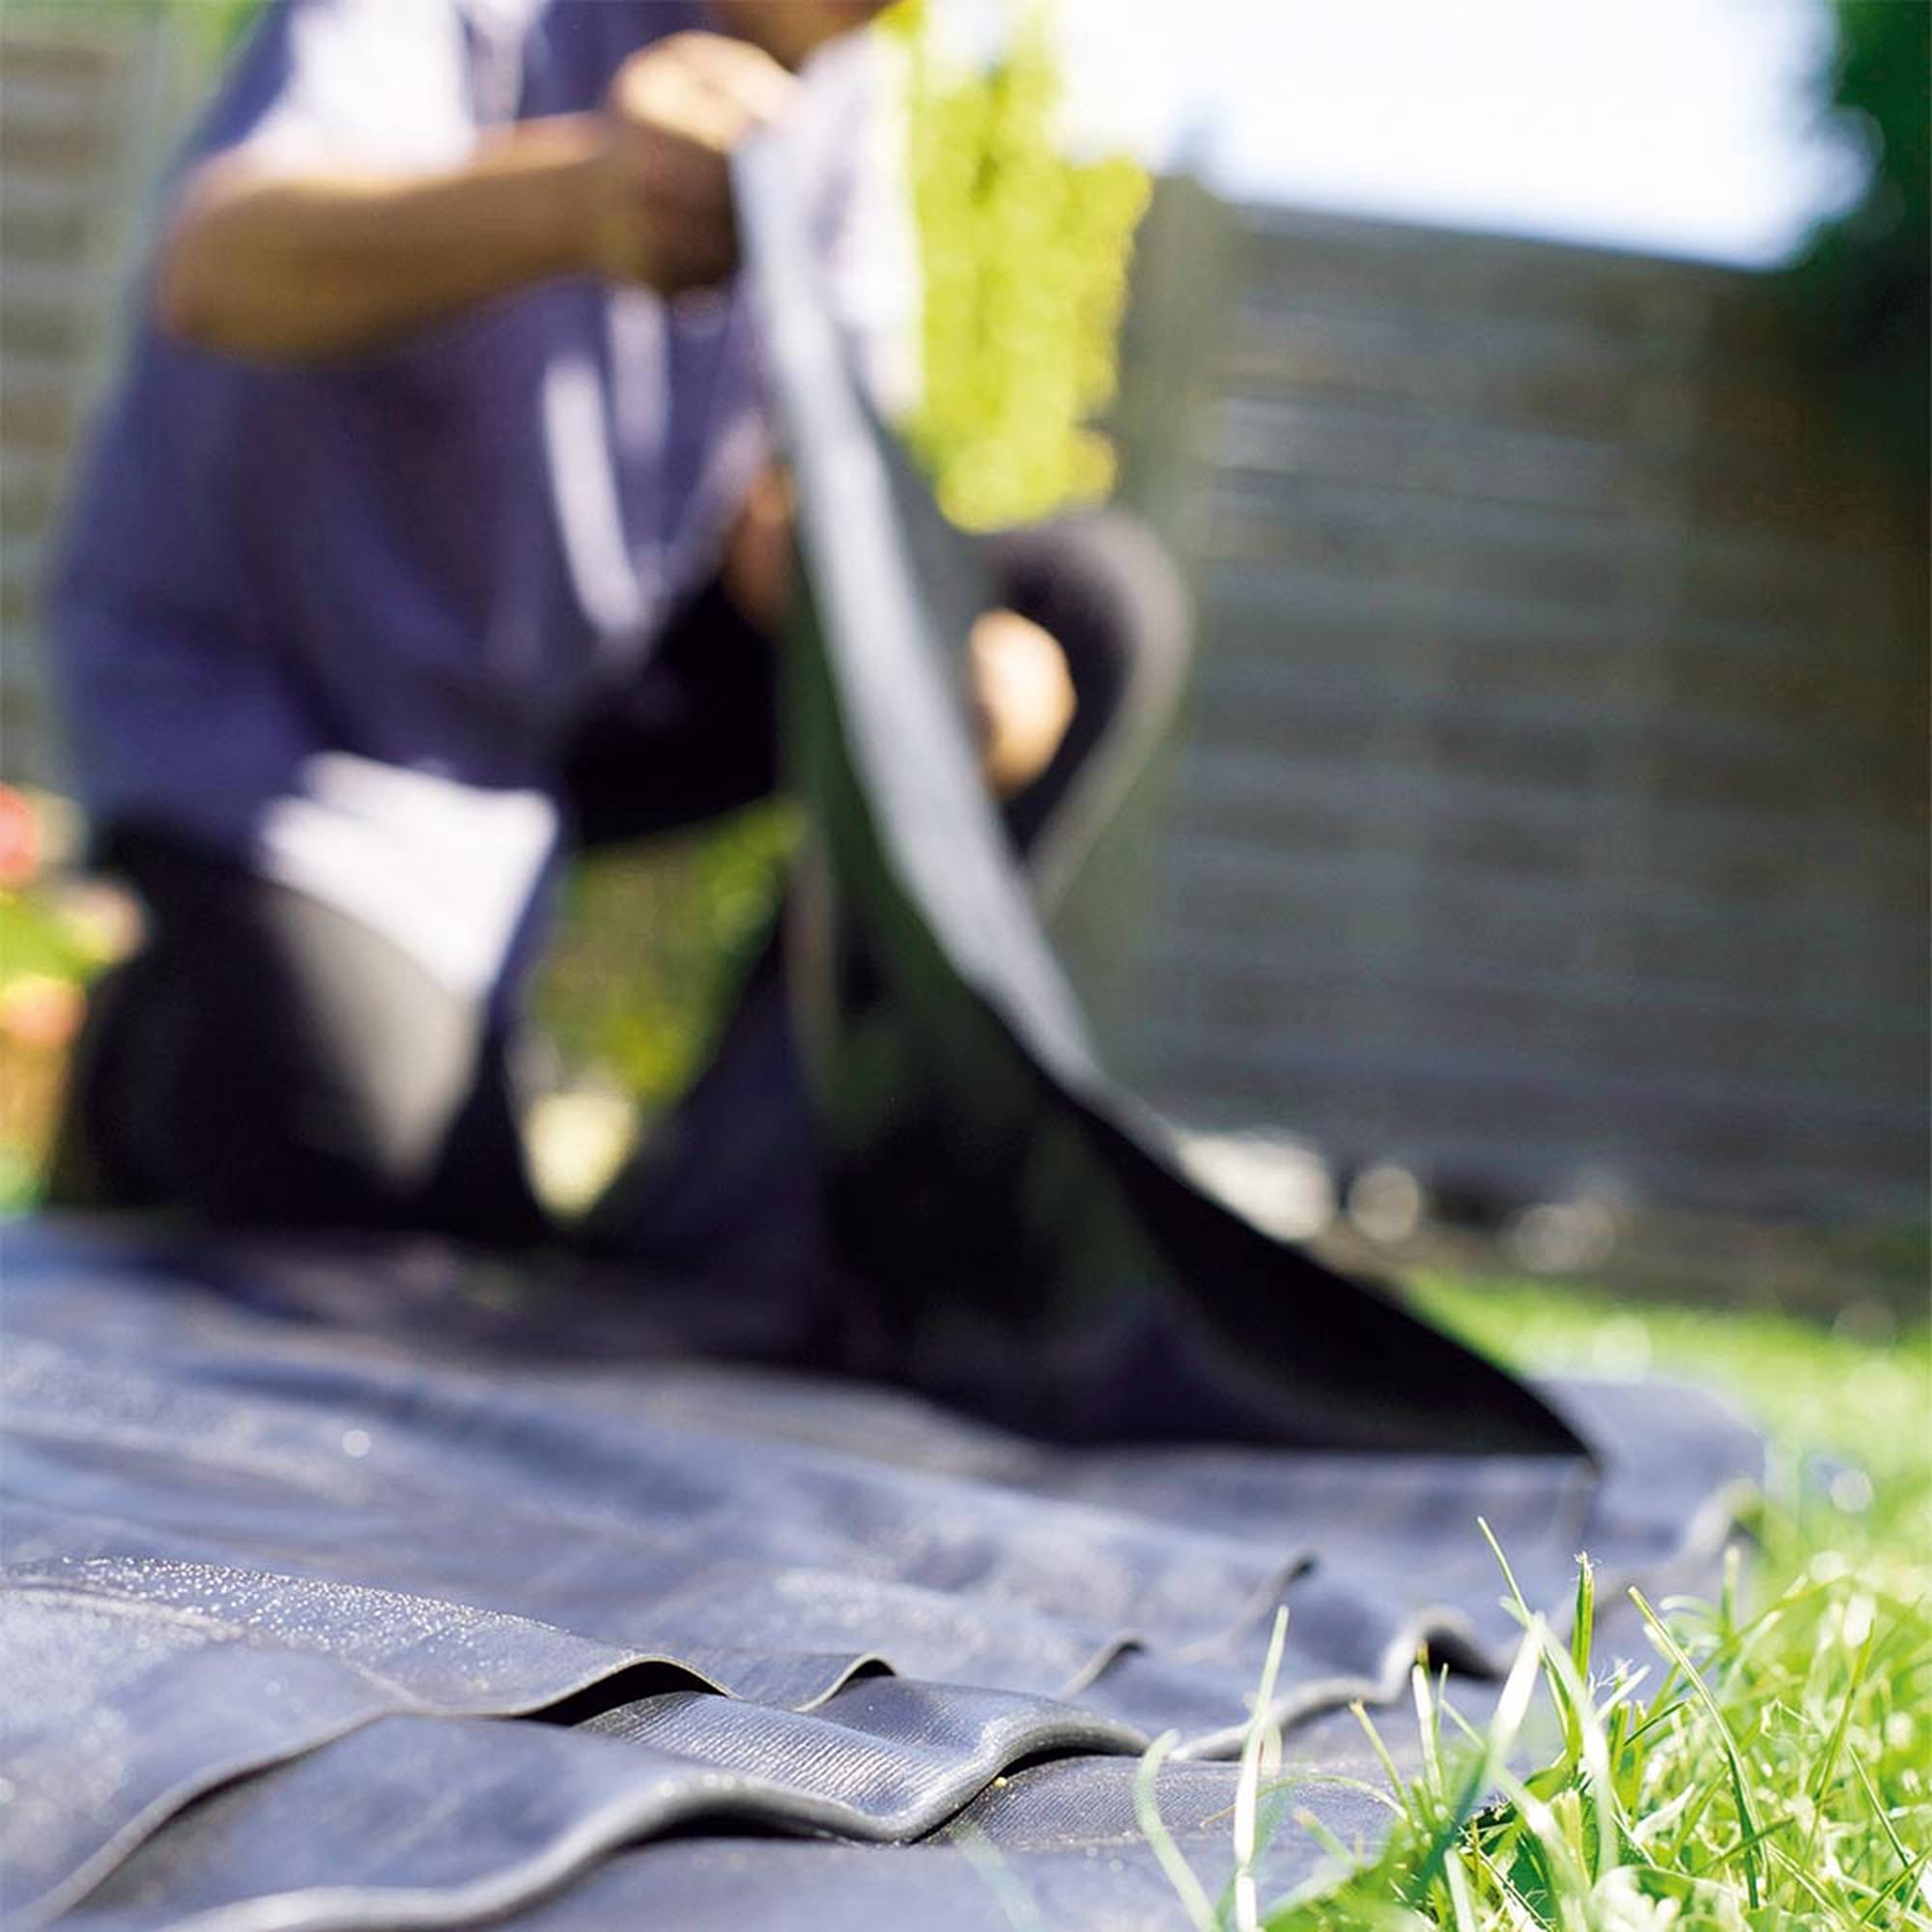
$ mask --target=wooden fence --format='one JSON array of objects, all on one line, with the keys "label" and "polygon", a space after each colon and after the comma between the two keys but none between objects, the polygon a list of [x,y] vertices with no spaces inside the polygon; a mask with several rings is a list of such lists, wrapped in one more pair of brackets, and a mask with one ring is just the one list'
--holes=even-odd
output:
[{"label": "wooden fence", "polygon": [[48,538],[68,483],[77,433],[120,335],[132,245],[166,153],[213,52],[206,37],[117,7],[10,1],[0,18],[0,754],[8,780],[52,784],[60,775],[58,735],[47,713],[36,623],[37,593]]},{"label": "wooden fence", "polygon": [[1167,531],[1196,578],[1202,638],[1191,706],[1160,808],[1135,828],[1156,869],[1140,955],[1080,944],[1117,1055],[1169,1109],[1213,1126],[1263,1122],[1303,1132],[1344,1163],[1393,1158],[1441,1182],[1522,1199],[1601,1180],[1681,1206],[1923,1215],[1927,1171],[1925,555],[1922,501],[1874,472],[1781,350],[1764,278],[1637,256],[1218,205],[1187,184],[1169,185],[1144,231],[1118,417],[1129,495]]}]

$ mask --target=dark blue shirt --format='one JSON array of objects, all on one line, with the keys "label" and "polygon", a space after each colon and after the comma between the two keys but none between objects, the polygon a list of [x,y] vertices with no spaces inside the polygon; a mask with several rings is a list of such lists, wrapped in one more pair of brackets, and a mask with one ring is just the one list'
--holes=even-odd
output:
[{"label": "dark blue shirt", "polygon": [[[297,368],[262,366],[186,347],[139,323],[126,378],[98,429],[53,586],[52,636],[85,799],[98,818],[140,821],[204,839],[392,933],[447,980],[474,989],[492,982],[555,843],[554,768],[565,735],[606,686],[636,672],[669,607],[715,569],[723,534],[767,449],[750,303],[737,286],[672,298],[578,277],[528,290],[366,357]],[[650,40],[707,23],[696,0],[281,0],[251,40],[184,156],[183,171],[226,149],[292,166],[331,162],[425,169],[460,163],[492,125],[597,107],[621,61]],[[864,43],[845,43],[813,64],[793,128],[832,258],[861,196]]]}]

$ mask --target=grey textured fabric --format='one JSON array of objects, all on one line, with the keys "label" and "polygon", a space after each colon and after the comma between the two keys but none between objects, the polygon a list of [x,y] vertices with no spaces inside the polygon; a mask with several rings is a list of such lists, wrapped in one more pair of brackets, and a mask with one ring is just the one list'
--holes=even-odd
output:
[{"label": "grey textured fabric", "polygon": [[[1132,1815],[1133,1758],[1056,1757],[990,1784],[1000,1759],[975,1753],[972,1694],[919,1692],[939,1721],[919,1750],[828,1742],[801,1786],[781,1757],[768,1776],[695,1775],[691,1762],[641,1747],[626,1749],[576,1731],[519,1725],[480,1739],[473,1724],[392,1718],[265,1777],[225,1791],[135,1855],[65,1923],[96,1932],[177,1922],[375,1927],[529,1908],[541,1923],[703,1926],[1001,1925],[1003,1889],[1053,1914],[1049,1923],[1176,1926],[1175,1898]],[[1227,1817],[1237,1769],[1215,1764],[1167,1767],[1158,1784],[1162,1815],[1207,1870],[1230,1861]],[[1330,1776],[1296,1779],[1283,1800],[1312,1811],[1344,1842],[1375,1839],[1383,1814],[1376,1799],[1343,1787]],[[977,1762],[991,1786],[921,1847],[859,1844],[932,1817]],[[1269,1889],[1286,1889],[1320,1868],[1321,1846],[1304,1829],[1277,1833],[1264,1871]],[[726,1835],[734,1819],[777,1812],[847,1841],[839,1846]],[[696,1818],[719,1835],[672,1840],[556,1889],[614,1846]],[[956,1751],[952,1778],[904,1780],[899,1760]],[[1079,1729],[1039,1726],[1036,1743],[1079,1748]],[[890,1812],[878,1800],[917,1799]],[[1378,1768],[1345,1760],[1367,1779]],[[838,1783],[856,1796],[826,1796]]]},{"label": "grey textured fabric", "polygon": [[[688,1691],[645,1699],[578,1728],[534,1724],[499,1726],[402,1717],[384,1719],[272,1776],[232,1786],[133,1859],[76,1915],[81,1924],[150,1923],[265,1897],[336,1892],[328,1916],[377,1925],[430,1909],[446,1919],[519,1902],[610,1848],[694,1820],[774,1819],[857,1840],[907,1840],[945,1824],[1010,1764],[1028,1756],[1139,1747],[1134,1733],[1038,1700],[879,1679],[850,1687],[810,1717]],[[359,1906],[339,1896],[352,1873]]]},{"label": "grey textured fabric", "polygon": [[7,1702],[0,1714],[0,1753],[11,1787],[0,1844],[24,1909],[70,1895],[101,1872],[154,1822],[212,1786],[397,1710],[504,1713],[535,1709],[621,1672],[628,1660],[608,1646],[447,1604],[207,1565],[118,1561],[11,1570],[0,1605],[0,1653],[7,1657]]},{"label": "grey textured fabric", "polygon": [[[1321,1454],[1250,1445],[1054,1446],[1001,1433],[912,1395],[831,1377],[668,1356],[658,1335],[684,1303],[680,1285],[519,1278],[456,1253],[404,1244],[170,1246],[46,1224],[9,1230],[0,1398],[6,1586],[0,1597],[0,1772],[16,1789],[4,1825],[11,1923],[78,1900],[108,1922],[156,1924],[293,1889],[305,1895],[235,1923],[455,1923],[532,1895],[636,1837],[737,1819],[862,1838],[911,1838],[989,1807],[1010,1825],[984,1834],[1032,1885],[1074,1886],[1067,1922],[1106,1923],[1113,1859],[1159,1883],[1111,1843],[1133,1751],[1170,1727],[1195,1755],[1235,1749],[1278,1601],[1292,1609],[1277,1717],[1305,1723],[1353,1695],[1395,1696],[1417,1645],[1478,1674],[1496,1665],[1514,1636],[1474,1517],[1490,1518],[1532,1599],[1560,1613],[1577,1548],[1659,1590],[1698,1581],[1757,1463],[1756,1439],[1704,1398],[1654,1388],[1566,1387],[1551,1396],[1602,1450],[1600,1471],[1570,1458]],[[929,1861],[942,1874],[929,1925],[1002,1923],[972,1837]],[[849,1925],[900,1866],[831,1861],[824,1895],[769,1923]],[[702,1923],[687,1834],[621,1882],[678,1925]],[[1058,1794],[1053,1857],[988,1783],[1007,1766],[1045,1756],[1024,1788]],[[153,1833],[104,1889],[82,1894]]]},{"label": "grey textured fabric", "polygon": [[[745,1926],[963,1928],[993,1932],[1185,1932],[1190,1922],[1134,1816],[1132,1761],[1083,1759],[1031,1766],[983,1796],[945,1832],[907,1847],[766,1842],[725,1837],[691,1838],[619,1856],[518,1920],[548,1932],[624,1924],[675,1924],[683,1932],[737,1932]],[[1275,1795],[1282,1823],[1257,1863],[1258,1889],[1268,1901],[1317,1884],[1335,1864],[1302,1819],[1311,1817],[1345,1846],[1373,1848],[1387,1831],[1388,1813],[1376,1793],[1384,1778],[1364,1748],[1350,1754],[1345,1742],[1342,1755],[1323,1757],[1323,1773],[1290,1773]],[[1223,1893],[1235,1867],[1230,1825],[1237,1768],[1217,1763],[1163,1766],[1156,1785],[1162,1820],[1211,1898]]]}]

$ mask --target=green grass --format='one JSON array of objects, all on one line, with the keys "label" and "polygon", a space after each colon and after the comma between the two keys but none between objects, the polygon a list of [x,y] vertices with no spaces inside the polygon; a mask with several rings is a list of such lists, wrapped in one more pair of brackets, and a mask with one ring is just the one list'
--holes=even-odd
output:
[{"label": "green grass", "polygon": [[[1775,1929],[1932,1927],[1932,1339],[1923,1327],[1881,1347],[1773,1316],[1641,1308],[1533,1287],[1467,1287],[1436,1281],[1422,1291],[1436,1318],[1523,1367],[1661,1374],[1727,1387],[1772,1433],[1776,1469],[1751,1566],[1734,1568],[1716,1604],[1637,1602],[1655,1656],[1641,1671],[1622,1675],[1593,1654],[1594,1577],[1580,1568],[1573,1634],[1561,1640],[1518,1599],[1522,1643],[1495,1716],[1481,1733],[1462,1724],[1441,1686],[1418,1667],[1412,1687],[1426,1745],[1423,1775],[1406,1779],[1386,1760],[1393,1831],[1382,1854],[1313,1897],[1265,1905],[1240,1880],[1213,1906],[1177,1875],[1178,1922],[1253,1932],[1771,1932]],[[1538,1683],[1554,1713],[1561,1749],[1526,1776],[1509,1768]],[[1280,1745],[1258,1726],[1244,1760],[1245,1820],[1264,1805]],[[1497,1551],[1499,1590],[1512,1597],[1506,1551]]]},{"label": "green grass", "polygon": [[1805,1574],[1827,1582],[1856,1576],[1867,1586],[1905,1603],[1932,1599],[1932,1328],[1923,1321],[1880,1342],[1824,1330],[1815,1323],[1771,1313],[1648,1305],[1532,1284],[1465,1285],[1435,1279],[1419,1286],[1423,1308],[1445,1325],[1520,1369],[1622,1377],[1649,1375],[1717,1387],[1769,1432],[1772,1444],[1772,1502],[1757,1529],[1763,1550],[1749,1581],[1764,1603]]}]

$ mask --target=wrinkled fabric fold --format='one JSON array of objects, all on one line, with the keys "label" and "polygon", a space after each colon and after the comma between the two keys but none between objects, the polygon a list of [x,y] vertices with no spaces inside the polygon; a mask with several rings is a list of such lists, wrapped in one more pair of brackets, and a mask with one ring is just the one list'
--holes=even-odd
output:
[{"label": "wrinkled fabric fold", "polygon": [[1397,1696],[1418,1644],[1465,1672],[1497,1667],[1517,1634],[1475,1518],[1492,1522],[1531,1601],[1561,1620],[1578,1550],[1657,1591],[1698,1583],[1759,1461],[1757,1440],[1707,1398],[1668,1389],[1565,1386],[1546,1392],[1602,1445],[1600,1473],[1564,1457],[1311,1455],[1242,1444],[1066,1448],[1003,1433],[917,1397],[828,1376],[691,1360],[634,1342],[582,1349],[582,1295],[531,1292],[510,1304],[491,1271],[411,1245],[313,1249],[141,1246],[45,1224],[10,1230],[0,1376],[0,1521],[8,1565],[0,1594],[0,1770],[23,1794],[9,1812],[10,1910],[28,1924],[93,1887],[146,1837],[141,1871],[242,1896],[301,1854],[293,1822],[210,1835],[204,1814],[285,1821],[360,1815],[366,1734],[435,1735],[503,1804],[549,1746],[523,1742],[540,1728],[647,1754],[620,1776],[599,1770],[457,1884],[398,1849],[365,1922],[386,1922],[401,1889],[420,1922],[460,1923],[475,1899],[524,1896],[645,1835],[720,1822],[910,1837],[943,1828],[1015,1760],[1125,1752],[1169,1729],[1197,1756],[1236,1749],[1279,1602],[1291,1611],[1276,1718],[1304,1726],[1350,1698]]}]

